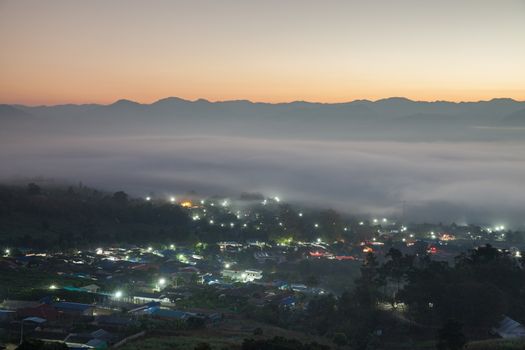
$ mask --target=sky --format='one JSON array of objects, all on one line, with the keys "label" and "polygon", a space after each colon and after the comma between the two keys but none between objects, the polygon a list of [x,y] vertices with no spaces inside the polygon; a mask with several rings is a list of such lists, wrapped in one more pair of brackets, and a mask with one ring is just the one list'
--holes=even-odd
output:
[{"label": "sky", "polygon": [[29,105],[75,103],[109,103],[124,98],[147,104],[170,95],[190,99],[206,98],[212,101],[239,99],[269,102],[279,102],[299,100],[333,102],[402,96],[417,100],[475,101],[501,97],[523,100],[525,96],[525,0],[450,0],[432,1],[410,0],[391,1],[309,0],[222,1],[212,0],[173,1],[99,0],[0,0],[0,103],[16,103]]}]

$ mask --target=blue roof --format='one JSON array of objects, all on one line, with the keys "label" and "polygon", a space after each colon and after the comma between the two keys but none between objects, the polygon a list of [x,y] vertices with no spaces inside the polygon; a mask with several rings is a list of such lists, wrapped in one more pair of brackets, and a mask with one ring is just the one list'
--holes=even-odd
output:
[{"label": "blue roof", "polygon": [[55,304],[54,303],[54,307],[58,309],[62,309],[78,311],[84,311],[89,309],[93,307],[92,305],[70,302],[59,302]]},{"label": "blue roof", "polygon": [[153,315],[160,317],[170,318],[177,319],[185,319],[191,315],[186,312],[178,310],[162,309],[157,309],[152,312],[152,316]]}]

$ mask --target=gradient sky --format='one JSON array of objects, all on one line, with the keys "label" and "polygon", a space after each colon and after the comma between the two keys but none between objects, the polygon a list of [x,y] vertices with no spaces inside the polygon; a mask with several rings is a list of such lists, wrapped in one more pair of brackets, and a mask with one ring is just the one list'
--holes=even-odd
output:
[{"label": "gradient sky", "polygon": [[330,102],[402,96],[420,100],[476,100],[503,97],[525,100],[525,1],[513,0],[430,1],[414,0],[389,1],[309,0],[222,1],[214,0],[169,1],[97,0],[0,0],[0,103],[48,104],[71,103],[109,103],[122,98],[148,103],[167,96],[177,96],[190,99],[205,98],[210,100],[243,99],[272,102],[302,100]]}]

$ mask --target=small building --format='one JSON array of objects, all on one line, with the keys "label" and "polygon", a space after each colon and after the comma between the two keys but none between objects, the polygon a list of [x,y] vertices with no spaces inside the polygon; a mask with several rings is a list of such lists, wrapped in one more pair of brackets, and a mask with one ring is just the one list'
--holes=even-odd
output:
[{"label": "small building", "polygon": [[93,316],[94,305],[71,302],[59,302],[54,304],[54,308],[61,314],[75,316]]},{"label": "small building", "polygon": [[98,293],[100,289],[99,285],[91,284],[80,288],[84,291],[91,293]]},{"label": "small building", "polygon": [[240,282],[252,282],[256,280],[263,278],[262,271],[258,270],[235,270],[225,269],[221,271],[221,275],[224,277],[229,278],[235,281]]},{"label": "small building", "polygon": [[497,327],[493,328],[493,331],[502,338],[506,339],[519,338],[525,337],[525,327],[520,323],[506,316],[502,320]]}]

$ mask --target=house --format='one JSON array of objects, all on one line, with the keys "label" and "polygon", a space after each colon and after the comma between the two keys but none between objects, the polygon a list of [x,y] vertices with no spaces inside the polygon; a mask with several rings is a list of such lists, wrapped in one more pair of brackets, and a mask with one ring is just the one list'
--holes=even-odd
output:
[{"label": "house", "polygon": [[41,304],[35,307],[29,307],[17,309],[16,313],[18,317],[22,318],[33,317],[38,317],[53,321],[57,319],[59,314],[56,308],[48,304]]},{"label": "house", "polygon": [[98,292],[100,289],[100,287],[94,284],[91,284],[80,288],[81,290],[92,293],[98,293]]},{"label": "house", "polygon": [[225,269],[221,271],[222,277],[226,277],[239,282],[252,282],[255,280],[261,279],[263,277],[262,275],[262,271],[258,270],[233,270]]},{"label": "house", "polygon": [[518,338],[525,337],[525,327],[518,322],[510,318],[505,316],[503,320],[501,321],[497,327],[493,328],[493,331],[497,334],[502,338],[507,339]]},{"label": "house", "polygon": [[93,316],[94,305],[70,302],[59,302],[54,304],[54,308],[60,313],[65,315],[80,316]]},{"label": "house", "polygon": [[162,303],[164,304],[168,304],[171,302],[169,298],[164,295],[159,293],[155,293],[137,292],[132,297],[132,302],[136,304],[144,304],[152,302]]},{"label": "house", "polygon": [[3,322],[12,320],[16,316],[16,312],[13,310],[0,310],[0,322]]},{"label": "house", "polygon": [[262,264],[266,262],[267,261],[271,261],[277,263],[281,263],[286,261],[286,259],[284,255],[279,253],[275,253],[263,251],[259,252],[254,252],[254,257],[257,261],[258,263]]}]

